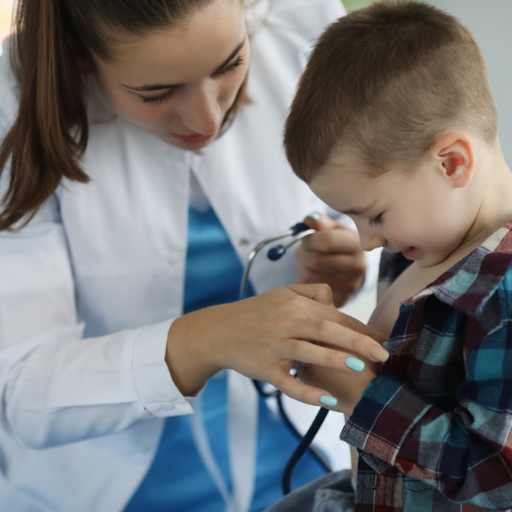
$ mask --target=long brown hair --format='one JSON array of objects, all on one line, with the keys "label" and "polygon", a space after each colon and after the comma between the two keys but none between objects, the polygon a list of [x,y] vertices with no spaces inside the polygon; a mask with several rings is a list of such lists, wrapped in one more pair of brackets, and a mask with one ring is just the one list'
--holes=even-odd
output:
[{"label": "long brown hair", "polygon": [[[216,0],[19,0],[15,12],[11,53],[11,61],[16,73],[20,90],[20,100],[17,118],[0,147],[0,175],[4,172],[10,160],[10,182],[0,208],[0,231],[10,229],[22,219],[24,226],[32,218],[40,207],[56,190],[63,178],[86,184],[90,179],[82,169],[79,161],[86,148],[88,139],[88,122],[86,102],[80,71],[80,62],[92,62],[91,53],[107,60],[112,59],[111,49],[114,42],[135,37],[142,37],[155,29],[175,26],[186,21],[190,15]],[[239,105],[244,99],[245,80],[233,105],[228,111],[223,121],[224,132],[232,121]]]}]

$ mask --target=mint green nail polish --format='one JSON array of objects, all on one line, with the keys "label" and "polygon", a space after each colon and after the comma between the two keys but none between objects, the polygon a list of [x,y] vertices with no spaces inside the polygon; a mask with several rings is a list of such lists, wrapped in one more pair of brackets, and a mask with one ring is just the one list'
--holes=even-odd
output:
[{"label": "mint green nail polish", "polygon": [[362,361],[358,359],[352,357],[348,357],[345,363],[347,367],[355,371],[360,372],[364,369],[365,365],[366,364]]},{"label": "mint green nail polish", "polygon": [[315,212],[314,212],[307,215],[306,218],[311,218],[318,221],[321,218],[319,214]]},{"label": "mint green nail polish", "polygon": [[386,341],[382,343],[382,347],[386,349],[387,349],[388,343],[390,342]]},{"label": "mint green nail polish", "polygon": [[322,395],[319,400],[321,404],[328,406],[332,406],[330,407],[336,406],[337,402],[337,399],[334,397],[327,395]]}]

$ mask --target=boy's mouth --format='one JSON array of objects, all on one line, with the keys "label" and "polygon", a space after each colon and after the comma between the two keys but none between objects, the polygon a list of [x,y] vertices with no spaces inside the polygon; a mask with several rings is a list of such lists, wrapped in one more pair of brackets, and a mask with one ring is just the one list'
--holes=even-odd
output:
[{"label": "boy's mouth", "polygon": [[415,247],[409,247],[409,248],[401,252],[406,259],[412,260],[414,259],[416,254],[415,254],[417,250]]}]

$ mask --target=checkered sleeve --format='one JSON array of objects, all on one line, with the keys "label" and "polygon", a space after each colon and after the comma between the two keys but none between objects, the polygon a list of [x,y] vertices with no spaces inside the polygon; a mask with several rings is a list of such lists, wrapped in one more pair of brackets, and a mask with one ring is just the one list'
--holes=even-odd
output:
[{"label": "checkered sleeve", "polygon": [[363,457],[379,474],[392,464],[408,477],[420,480],[435,488],[453,502],[470,504],[492,510],[505,510],[512,506],[512,326],[506,325],[488,335],[469,352],[466,360],[467,375],[456,391],[456,408],[451,411],[442,410],[419,393],[411,384],[389,371],[375,378],[367,388],[342,432],[341,439],[363,451]]}]

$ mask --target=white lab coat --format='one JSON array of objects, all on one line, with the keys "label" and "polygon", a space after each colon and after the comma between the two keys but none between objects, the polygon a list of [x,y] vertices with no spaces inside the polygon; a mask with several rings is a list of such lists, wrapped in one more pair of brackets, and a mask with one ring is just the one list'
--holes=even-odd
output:
[{"label": "white lab coat", "polygon": [[[267,21],[253,37],[248,92],[254,103],[242,107],[235,122],[224,136],[207,147],[202,155],[173,148],[112,115],[94,84],[90,94],[90,140],[82,165],[93,181],[86,185],[65,182],[26,228],[18,233],[0,232],[0,510],[7,512],[116,512],[122,510],[150,466],[166,416],[192,414],[191,398],[183,397],[174,385],[164,360],[167,331],[182,309],[187,240],[190,170],[194,172],[243,263],[257,241],[285,230],[312,211],[327,209],[291,171],[281,150],[281,132],[284,118],[313,37],[343,12],[339,0],[274,0]],[[291,254],[274,264],[261,257],[254,265],[251,282],[258,293],[294,281],[295,257]],[[18,92],[7,58],[7,47],[0,61],[0,138],[5,134],[16,114]],[[0,186],[5,192],[6,172]]]}]

